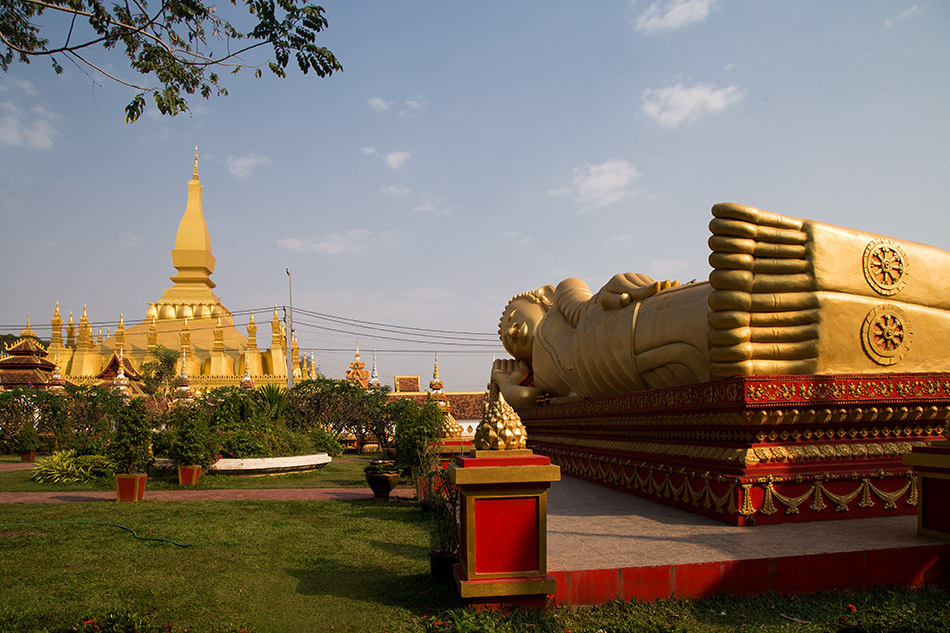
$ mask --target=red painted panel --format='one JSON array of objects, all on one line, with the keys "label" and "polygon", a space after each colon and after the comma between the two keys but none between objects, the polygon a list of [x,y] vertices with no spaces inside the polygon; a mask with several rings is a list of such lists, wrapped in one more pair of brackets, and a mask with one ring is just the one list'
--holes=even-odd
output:
[{"label": "red painted panel", "polygon": [[638,567],[625,568],[621,569],[621,587],[620,598],[625,601],[637,600],[647,602],[669,598],[672,594],[672,565],[661,565],[660,566]]},{"label": "red painted panel", "polygon": [[594,605],[606,603],[618,599],[620,592],[620,574],[618,569],[600,569],[596,570],[579,570],[567,572],[569,577],[568,583],[567,598],[568,603],[574,605]]},{"label": "red painted panel", "polygon": [[909,556],[907,548],[893,548],[881,550],[870,550],[865,553],[865,570],[866,586],[870,587],[891,585],[896,586],[908,586],[912,584],[911,575],[909,569]]},{"label": "red painted panel", "polygon": [[823,591],[842,590],[860,590],[866,588],[866,580],[864,551],[825,553],[820,555],[819,564],[819,589]]},{"label": "red painted panel", "polygon": [[922,528],[950,535],[950,503],[946,500],[950,499],[950,479],[934,478],[924,475],[921,479],[920,506]]},{"label": "red painted panel", "polygon": [[526,497],[518,498],[492,497],[474,499],[475,574],[531,572],[539,570],[539,536],[538,497]]},{"label": "red painted panel", "polygon": [[773,589],[777,594],[782,595],[797,593],[811,593],[818,590],[819,555],[804,555],[775,558],[773,564]]},{"label": "red painted panel", "polygon": [[732,595],[745,596],[758,595],[768,592],[771,588],[771,559],[748,559],[744,560],[731,560],[723,561],[722,574],[722,586],[723,592]]},{"label": "red painted panel", "polygon": [[688,564],[674,565],[672,570],[673,582],[673,598],[698,598],[721,593],[721,562],[705,562]]}]

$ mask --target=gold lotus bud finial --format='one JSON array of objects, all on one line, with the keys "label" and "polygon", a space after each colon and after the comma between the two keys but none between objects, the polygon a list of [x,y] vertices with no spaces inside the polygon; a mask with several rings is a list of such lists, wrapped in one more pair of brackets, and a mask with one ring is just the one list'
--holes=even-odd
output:
[{"label": "gold lotus bud finial", "polygon": [[519,416],[507,402],[496,385],[492,384],[489,390],[489,400],[482,418],[475,432],[474,445],[477,450],[501,450],[522,449],[526,448],[526,432]]},{"label": "gold lotus bud finial", "polygon": [[193,177],[194,179],[198,179],[198,147],[196,144],[195,149],[195,155],[194,162]]},{"label": "gold lotus bud finial", "polygon": [[463,428],[451,414],[447,410],[444,414],[440,429],[440,436],[444,438],[460,438],[463,432]]}]

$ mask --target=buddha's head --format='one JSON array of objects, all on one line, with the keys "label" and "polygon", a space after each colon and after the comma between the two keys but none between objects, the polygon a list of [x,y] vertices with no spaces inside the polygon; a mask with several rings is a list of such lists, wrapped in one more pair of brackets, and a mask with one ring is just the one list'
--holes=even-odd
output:
[{"label": "buddha's head", "polygon": [[549,284],[538,289],[521,293],[512,298],[504,309],[500,322],[499,333],[502,342],[505,348],[514,358],[531,362],[535,331],[538,326],[552,305],[554,294],[554,287]]}]

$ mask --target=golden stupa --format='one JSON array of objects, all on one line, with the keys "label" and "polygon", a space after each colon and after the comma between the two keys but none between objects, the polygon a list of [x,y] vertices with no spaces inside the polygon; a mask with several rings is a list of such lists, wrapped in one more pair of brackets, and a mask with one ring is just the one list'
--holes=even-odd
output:
[{"label": "golden stupa", "polygon": [[[99,384],[103,369],[112,363],[114,357],[123,357],[138,371],[152,349],[159,345],[180,352],[178,370],[196,391],[228,385],[286,384],[287,371],[285,330],[275,306],[270,324],[272,337],[269,350],[259,350],[256,339],[257,325],[251,312],[243,333],[237,329],[232,313],[212,290],[217,286],[211,279],[215,265],[209,233],[202,209],[202,187],[198,175],[198,157],[196,148],[193,174],[188,186],[187,204],[179,224],[174,247],[171,251],[172,263],[177,272],[169,278],[173,283],[158,300],[149,304],[143,321],[126,329],[122,314],[116,332],[104,339],[93,335],[85,305],[77,327],[70,312],[64,341],[62,332],[63,322],[58,303],[51,321],[52,331],[47,357],[55,361],[65,381],[76,384]],[[291,346],[295,378],[306,377],[313,372],[300,357],[295,337]]]}]

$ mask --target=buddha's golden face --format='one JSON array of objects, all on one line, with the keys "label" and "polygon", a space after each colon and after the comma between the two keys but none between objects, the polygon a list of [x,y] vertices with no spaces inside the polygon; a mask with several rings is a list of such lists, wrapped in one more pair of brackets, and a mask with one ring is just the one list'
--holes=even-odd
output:
[{"label": "buddha's golden face", "polygon": [[501,318],[500,329],[501,341],[508,352],[516,359],[527,361],[531,361],[535,331],[545,313],[544,309],[538,304],[528,300],[516,300],[508,305]]}]

